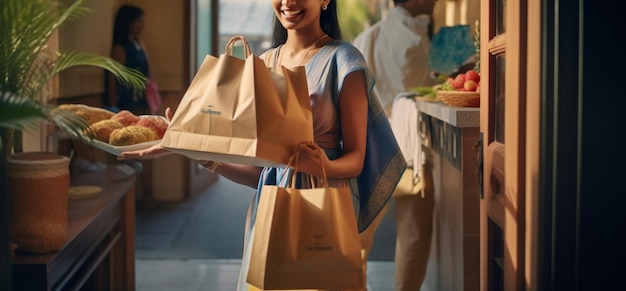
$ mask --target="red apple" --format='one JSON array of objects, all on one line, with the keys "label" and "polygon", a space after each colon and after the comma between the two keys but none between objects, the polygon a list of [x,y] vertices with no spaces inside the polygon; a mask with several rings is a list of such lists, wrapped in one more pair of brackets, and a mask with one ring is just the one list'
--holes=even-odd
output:
[{"label": "red apple", "polygon": [[463,74],[458,74],[455,78],[451,83],[452,85],[455,89],[459,89],[464,87],[465,79],[465,75]]},{"label": "red apple", "polygon": [[463,87],[468,91],[476,91],[476,89],[478,85],[475,81],[471,80],[467,80],[469,81],[465,81]]},{"label": "red apple", "polygon": [[474,70],[468,70],[465,74],[465,79],[468,80],[472,80],[479,84],[480,81],[480,77],[479,73]]}]

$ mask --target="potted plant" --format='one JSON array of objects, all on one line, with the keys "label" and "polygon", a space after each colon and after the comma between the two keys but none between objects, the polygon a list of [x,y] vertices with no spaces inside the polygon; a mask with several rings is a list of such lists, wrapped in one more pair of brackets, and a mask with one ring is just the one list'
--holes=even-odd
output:
[{"label": "potted plant", "polygon": [[99,55],[72,51],[59,51],[52,49],[47,45],[50,38],[58,28],[68,20],[85,14],[89,10],[83,6],[86,0],[77,0],[72,2],[48,0],[1,0],[0,5],[0,184],[0,204],[6,209],[0,209],[2,225],[0,225],[0,257],[1,261],[0,270],[0,289],[6,290],[10,289],[9,216],[9,204],[7,158],[16,151],[20,150],[19,143],[22,131],[38,127],[42,122],[51,124],[69,131],[80,132],[89,125],[83,118],[63,110],[55,110],[55,106],[46,103],[47,96],[41,97],[43,91],[50,80],[64,70],[78,66],[96,66],[111,72],[122,82],[134,88],[144,89],[145,78],[140,72],[127,68],[108,57]]}]

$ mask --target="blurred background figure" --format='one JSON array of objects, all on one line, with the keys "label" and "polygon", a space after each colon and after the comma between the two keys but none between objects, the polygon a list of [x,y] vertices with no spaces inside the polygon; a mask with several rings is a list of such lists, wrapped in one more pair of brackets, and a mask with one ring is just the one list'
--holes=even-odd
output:
[{"label": "blurred background figure", "polygon": [[[113,42],[110,55],[112,58],[128,67],[138,70],[148,78],[154,78],[150,73],[148,55],[145,46],[141,40],[140,36],[144,29],[144,12],[141,8],[131,5],[124,5],[119,8],[114,20],[113,37]],[[105,107],[115,112],[122,110],[129,110],[137,115],[149,113],[148,105],[145,96],[145,91],[141,91],[133,90],[123,85],[114,78],[111,74],[107,74],[107,85]]]},{"label": "blurred background figure", "polygon": [[[392,118],[392,106],[396,97],[409,91],[411,87],[424,86],[432,86],[441,82],[434,77],[429,67],[429,54],[433,32],[432,16],[436,0],[394,0],[394,7],[387,13],[386,17],[357,35],[353,43],[363,54],[376,78],[374,90],[385,110],[387,117]],[[395,286],[395,291],[419,291],[425,277],[431,242],[434,199],[432,191],[425,191],[421,194],[405,195],[398,195],[396,190],[393,197],[396,217]],[[417,139],[419,135],[413,134],[413,141],[408,135],[411,131],[395,129],[393,125],[399,123],[390,120],[396,136],[400,141],[398,134],[408,133],[401,140],[411,141],[420,153],[422,144]],[[412,159],[413,155],[405,151],[405,144],[399,144],[408,164],[407,172],[417,164],[416,169],[421,169],[422,159]],[[409,106],[400,106],[408,110],[413,108],[413,112],[403,112],[397,115],[404,119],[414,115],[415,128],[407,125],[406,129],[416,129],[418,112],[413,102],[408,102]],[[424,177],[418,177],[423,180],[421,186],[425,188]]]},{"label": "blurred background figure", "polygon": [[[137,6],[125,4],[119,7],[114,20],[113,35],[113,41],[110,56],[117,61],[127,67],[135,69],[154,81],[154,75],[150,73],[150,64],[146,48],[140,37],[144,29],[144,10]],[[118,112],[122,110],[127,110],[136,115],[142,115],[151,114],[146,98],[146,90],[134,90],[125,86],[118,81],[112,74],[108,73],[106,79],[106,85],[104,107],[114,112]],[[135,172],[141,172],[140,186],[137,195],[142,198],[147,198],[151,196],[152,190],[152,175],[153,161],[146,161],[130,160],[125,162],[134,168]]]}]

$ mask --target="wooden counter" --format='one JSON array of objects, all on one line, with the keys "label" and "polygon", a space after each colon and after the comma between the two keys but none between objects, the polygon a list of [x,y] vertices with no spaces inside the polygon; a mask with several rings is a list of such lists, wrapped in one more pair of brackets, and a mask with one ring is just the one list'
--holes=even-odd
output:
[{"label": "wooden counter", "polygon": [[135,219],[134,176],[123,173],[114,166],[109,166],[103,173],[71,174],[71,186],[88,185],[103,187],[99,197],[83,200],[70,200],[68,208],[68,241],[60,251],[44,254],[31,254],[16,252],[13,262],[13,290],[124,290],[131,291],[135,289]]},{"label": "wooden counter", "polygon": [[476,175],[476,153],[473,147],[479,137],[479,126],[480,108],[452,107],[440,102],[417,101],[417,106],[420,111],[420,132],[427,137],[423,149],[432,168],[434,183],[434,196],[433,233],[426,277],[421,290],[453,290],[478,291],[480,287],[480,247],[480,229],[479,224],[480,202],[479,190]]}]

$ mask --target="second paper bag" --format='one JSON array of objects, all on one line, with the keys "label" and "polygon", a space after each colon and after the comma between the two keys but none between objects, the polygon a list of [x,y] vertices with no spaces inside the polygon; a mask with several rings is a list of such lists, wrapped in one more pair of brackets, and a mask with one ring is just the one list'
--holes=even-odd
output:
[{"label": "second paper bag", "polygon": [[[241,37],[233,37],[226,48],[226,53],[217,58],[210,55],[206,57],[182,99],[161,142],[161,146],[178,153],[196,159],[262,166],[285,166],[299,142],[313,140],[312,116],[304,67],[289,69],[281,66],[271,71],[260,58],[250,53],[248,43]],[[234,43],[238,40],[243,41],[245,61],[232,55]]]},{"label": "second paper bag", "polygon": [[261,290],[323,289],[364,288],[364,273],[361,256],[361,248],[349,185],[330,188],[326,181],[320,188],[298,189],[293,186],[285,187],[266,185],[262,188],[256,217],[247,282]]}]

